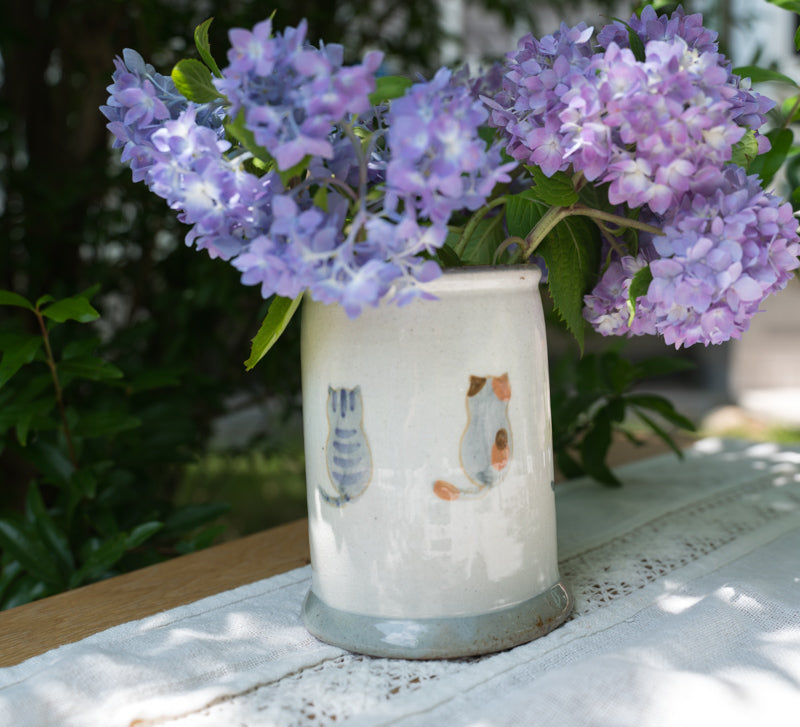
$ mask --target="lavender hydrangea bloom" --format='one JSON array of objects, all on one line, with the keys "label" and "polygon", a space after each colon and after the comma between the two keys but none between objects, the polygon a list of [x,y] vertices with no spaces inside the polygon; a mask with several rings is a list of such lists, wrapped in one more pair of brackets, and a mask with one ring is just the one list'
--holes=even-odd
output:
[{"label": "lavender hydrangea bloom", "polygon": [[221,102],[198,105],[190,102],[178,92],[171,78],[161,75],[134,50],[125,49],[121,58],[114,59],[115,71],[112,76],[113,83],[107,87],[109,94],[108,103],[99,108],[110,123],[106,126],[114,135],[114,148],[123,148],[121,160],[130,164],[134,181],[142,181],[157,155],[150,138],[165,120],[175,119],[186,109],[192,106],[200,123],[221,132]]},{"label": "lavender hydrangea bloom", "polygon": [[[656,332],[677,348],[697,343],[714,344],[741,337],[766,296],[785,287],[793,270],[799,267],[800,240],[790,204],[763,190],[756,176],[749,176],[740,168],[728,166],[706,192],[686,195],[678,208],[660,221],[664,235],[651,237],[644,236],[638,257],[615,258],[586,302],[585,317],[603,335],[634,335]],[[648,263],[653,277],[646,294],[638,298],[633,323],[628,325],[627,301],[633,274]]]},{"label": "lavender hydrangea bloom", "polygon": [[389,190],[416,208],[422,216],[438,224],[446,223],[455,210],[475,210],[482,206],[496,184],[509,181],[508,172],[515,167],[514,163],[502,164],[499,145],[487,148],[477,131],[487,118],[487,112],[481,103],[473,98],[468,87],[455,82],[450,71],[442,67],[431,81],[415,84],[404,96],[393,103],[387,118],[387,139],[390,155],[386,170],[386,183]]},{"label": "lavender hydrangea bloom", "polygon": [[[629,47],[628,30],[619,22],[601,30],[599,48],[592,47],[591,28],[562,26],[558,32],[539,41],[528,35],[507,61],[503,92],[485,102],[492,112],[491,123],[504,132],[508,139],[507,151],[519,160],[538,165],[547,176],[570,169],[581,172],[587,180],[609,183],[609,200],[612,205],[625,204],[632,208],[646,206],[659,215],[679,203],[682,196],[732,158],[732,147],[744,136],[747,124],[761,125],[770,102],[739,87],[739,79],[731,74],[729,62],[717,52],[714,34],[706,32],[697,16],[656,16],[652,8],[630,23],[645,43],[645,59],[637,59]],[[766,138],[760,136],[760,151],[767,148]]]},{"label": "lavender hydrangea bloom", "polygon": [[334,152],[329,136],[333,125],[343,120],[347,114],[360,114],[369,108],[368,96],[374,89],[374,75],[383,58],[380,52],[368,52],[362,64],[343,68],[343,51],[339,45],[323,46],[317,50],[306,43],[307,24],[303,20],[297,28],[286,28],[283,33],[273,34],[270,19],[256,25],[253,30],[235,29],[230,32],[231,49],[228,54],[229,65],[222,71],[223,79],[214,79],[215,86],[231,102],[230,115],[234,119],[242,110],[246,126],[254,133],[256,142],[265,148],[275,159],[280,170],[288,170],[308,155],[331,159]]},{"label": "lavender hydrangea bloom", "polygon": [[[670,42],[677,38],[683,39],[688,47],[690,57],[697,58],[705,54],[714,54],[717,63],[727,76],[726,84],[732,109],[730,115],[739,125],[756,130],[766,122],[766,114],[775,104],[769,99],[741,86],[741,79],[731,73],[731,63],[723,56],[718,54],[717,34],[703,26],[702,14],[686,15],[681,6],[670,16],[658,15],[651,5],[643,9],[640,18],[634,14],[626,23],[645,44],[652,40]],[[612,43],[620,47],[627,48],[630,42],[628,28],[621,21],[615,21],[600,30],[597,39],[600,47],[609,48]],[[768,142],[765,137],[759,137],[759,154],[769,150]]]}]

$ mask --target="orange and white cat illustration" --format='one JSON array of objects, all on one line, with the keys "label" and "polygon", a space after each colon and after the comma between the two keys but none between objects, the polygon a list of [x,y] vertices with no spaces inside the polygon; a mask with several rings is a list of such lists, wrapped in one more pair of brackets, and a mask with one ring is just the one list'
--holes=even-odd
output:
[{"label": "orange and white cat illustration", "polygon": [[461,498],[482,496],[493,486],[502,480],[507,471],[512,449],[510,424],[507,412],[511,391],[508,373],[498,376],[470,376],[470,384],[466,399],[468,420],[460,444],[460,464],[468,481],[458,486],[443,480],[437,480],[433,486],[434,493],[443,500],[455,500]]}]

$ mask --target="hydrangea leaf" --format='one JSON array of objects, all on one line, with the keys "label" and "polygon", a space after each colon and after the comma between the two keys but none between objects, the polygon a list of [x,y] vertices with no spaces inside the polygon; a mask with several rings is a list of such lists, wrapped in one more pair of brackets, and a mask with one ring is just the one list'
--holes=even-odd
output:
[{"label": "hydrangea leaf", "polygon": [[383,76],[376,79],[375,89],[369,96],[370,104],[374,106],[399,97],[404,95],[406,91],[413,83],[410,79],[400,76]]},{"label": "hydrangea leaf", "polygon": [[766,135],[771,144],[771,149],[767,152],[756,157],[750,164],[748,168],[748,173],[758,175],[761,179],[764,186],[768,186],[785,161],[792,147],[794,135],[791,129],[782,128],[770,131]]},{"label": "hydrangea leaf", "polygon": [[206,20],[195,29],[194,38],[196,46],[201,57],[205,63],[218,78],[223,76],[211,52],[208,31],[213,19],[213,17]]},{"label": "hydrangea leaf", "polygon": [[279,338],[288,325],[297,309],[303,297],[302,293],[293,299],[276,296],[271,303],[267,314],[253,341],[250,356],[245,363],[246,370],[251,370],[269,350]]},{"label": "hydrangea leaf", "polygon": [[493,263],[495,252],[503,241],[505,237],[502,224],[503,220],[502,214],[489,218],[484,218],[476,227],[469,239],[462,255],[462,260],[469,265],[489,265]]},{"label": "hydrangea leaf", "polygon": [[543,258],[548,270],[548,283],[555,310],[568,329],[575,338],[582,353],[584,341],[583,297],[593,285],[599,262],[599,232],[593,223],[583,217],[569,217],[558,224],[537,249],[537,253]]},{"label": "hydrangea leaf", "polygon": [[545,203],[552,206],[567,207],[577,202],[579,197],[570,176],[564,172],[557,172],[548,178],[538,166],[525,166],[534,179],[535,185],[531,190],[531,194]]},{"label": "hydrangea leaf", "polygon": [[172,79],[179,92],[189,100],[199,103],[208,103],[220,98],[220,94],[212,83],[211,70],[200,61],[195,59],[182,59],[174,67],[171,74]]},{"label": "hydrangea leaf", "polygon": [[273,160],[267,150],[256,142],[253,132],[245,126],[245,112],[241,111],[234,120],[224,125],[225,131],[236,140],[248,151],[256,158],[267,164],[272,164]]},{"label": "hydrangea leaf", "polygon": [[629,23],[618,18],[611,18],[621,24],[627,29],[630,48],[633,53],[636,60],[640,62],[645,62],[646,58],[646,51],[644,43],[636,31],[631,26]]},{"label": "hydrangea leaf", "polygon": [[763,68],[758,66],[751,65],[734,68],[732,72],[742,78],[749,78],[753,83],[778,82],[788,84],[798,88],[798,85],[793,79],[786,75],[775,70]]},{"label": "hydrangea leaf", "polygon": [[787,10],[795,12],[800,13],[800,0],[767,0],[768,2],[781,8]]},{"label": "hydrangea leaf", "polygon": [[627,306],[629,312],[628,325],[632,324],[635,314],[635,310],[636,302],[639,297],[646,295],[653,278],[649,265],[634,273],[629,290]]},{"label": "hydrangea leaf", "polygon": [[506,205],[506,224],[510,235],[525,239],[549,208],[531,189],[523,192],[515,195],[508,195]]},{"label": "hydrangea leaf", "polygon": [[755,134],[752,130],[747,130],[742,139],[733,146],[732,151],[731,163],[744,169],[747,170],[752,162],[758,155],[758,143],[756,139]]}]

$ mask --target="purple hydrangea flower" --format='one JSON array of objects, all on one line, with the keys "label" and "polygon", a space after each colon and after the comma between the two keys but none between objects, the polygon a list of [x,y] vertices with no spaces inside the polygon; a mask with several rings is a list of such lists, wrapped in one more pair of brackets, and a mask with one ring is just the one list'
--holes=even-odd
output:
[{"label": "purple hydrangea flower", "polygon": [[414,206],[420,214],[435,223],[445,223],[455,211],[463,209],[475,210],[482,206],[497,183],[510,181],[508,172],[515,167],[514,163],[502,164],[498,144],[487,148],[477,131],[486,120],[487,112],[482,103],[473,98],[468,87],[454,82],[451,72],[444,68],[439,70],[431,81],[416,84],[402,97],[394,101],[387,116],[387,142],[390,154],[386,169],[386,184],[390,192]]},{"label": "purple hydrangea flower", "polygon": [[679,14],[657,17],[651,8],[630,23],[645,43],[645,60],[638,60],[629,47],[628,30],[619,22],[601,30],[599,47],[592,46],[591,29],[582,24],[570,29],[563,25],[558,32],[539,41],[527,35],[507,60],[503,91],[493,99],[484,99],[491,112],[491,123],[503,131],[508,140],[507,151],[516,158],[539,166],[547,177],[558,171],[580,171],[588,181],[609,183],[609,200],[612,205],[646,206],[659,215],[680,202],[681,198],[731,159],[732,147],[741,139],[749,122],[760,125],[771,102],[740,88],[739,79],[731,74],[729,61],[717,53],[714,35],[705,31],[697,17]]},{"label": "purple hydrangea flower", "polygon": [[[713,191],[707,194],[687,194],[676,209],[660,220],[652,219],[663,228],[663,236],[642,235],[638,256],[615,256],[592,293],[586,297],[585,318],[603,335],[636,335],[655,332],[677,348],[697,343],[714,344],[741,337],[766,296],[785,287],[793,270],[799,267],[800,239],[791,206],[762,189],[757,175],[748,176],[741,168],[729,166],[719,173]],[[636,271],[648,264],[653,277],[646,294],[637,299],[634,321],[629,323],[627,305],[631,280]]]},{"label": "purple hydrangea flower", "polygon": [[231,102],[230,115],[234,119],[242,110],[246,126],[254,133],[256,142],[265,148],[275,159],[280,170],[290,169],[308,155],[331,159],[335,153],[329,137],[333,126],[350,114],[360,114],[369,108],[368,96],[374,89],[374,77],[383,56],[378,52],[368,52],[362,64],[343,67],[343,49],[337,45],[322,46],[318,50],[306,43],[307,24],[304,20],[297,28],[286,28],[283,33],[273,34],[270,19],[254,26],[252,31],[237,28],[229,33],[231,48],[228,54],[229,65],[222,71],[223,79],[214,79],[215,86]]}]

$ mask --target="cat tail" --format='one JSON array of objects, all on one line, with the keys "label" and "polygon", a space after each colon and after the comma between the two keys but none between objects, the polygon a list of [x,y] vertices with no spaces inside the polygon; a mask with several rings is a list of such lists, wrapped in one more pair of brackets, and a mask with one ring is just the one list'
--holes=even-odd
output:
[{"label": "cat tail", "polygon": [[463,490],[448,482],[443,480],[437,480],[433,486],[433,492],[441,499],[447,501],[453,501],[459,499],[478,499],[486,495],[489,488],[488,486],[483,486],[477,489]]},{"label": "cat tail", "polygon": [[323,501],[336,507],[341,507],[359,498],[363,491],[364,490],[353,496],[342,494],[338,496],[333,496],[326,492],[319,484],[317,488],[319,494]]}]

